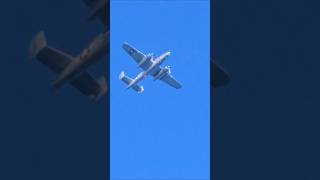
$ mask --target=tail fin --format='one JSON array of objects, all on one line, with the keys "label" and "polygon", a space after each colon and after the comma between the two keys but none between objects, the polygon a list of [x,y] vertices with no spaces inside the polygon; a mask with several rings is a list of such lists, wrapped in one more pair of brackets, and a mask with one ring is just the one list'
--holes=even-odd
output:
[{"label": "tail fin", "polygon": [[105,77],[103,76],[98,79],[98,83],[100,87],[100,91],[95,98],[96,101],[100,100],[103,95],[107,93],[108,89],[107,83]]},{"label": "tail fin", "polygon": [[103,76],[102,76],[98,79],[98,83],[100,87],[100,89],[99,93],[94,95],[95,94],[93,94],[89,96],[90,100],[94,101],[98,101],[103,97],[101,96],[105,95],[108,90],[108,88],[105,77]]},{"label": "tail fin", "polygon": [[[121,72],[119,76],[119,79],[128,85],[130,85],[133,80],[133,79],[127,76],[126,76],[124,72]],[[135,86],[132,86],[133,89],[139,93],[142,93],[144,90],[143,86],[133,85]]]},{"label": "tail fin", "polygon": [[31,41],[30,52],[31,58],[33,58],[37,56],[41,51],[43,49],[46,47],[47,47],[47,43],[46,39],[45,34],[42,30],[41,32],[37,33],[33,40]]}]

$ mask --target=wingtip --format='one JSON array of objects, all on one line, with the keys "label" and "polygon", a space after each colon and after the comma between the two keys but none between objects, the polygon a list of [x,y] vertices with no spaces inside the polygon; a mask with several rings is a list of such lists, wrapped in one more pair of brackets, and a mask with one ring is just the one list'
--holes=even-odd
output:
[{"label": "wingtip", "polygon": [[119,74],[119,80],[123,80],[122,79],[125,75],[124,71],[120,71],[122,72]]},{"label": "wingtip", "polygon": [[37,33],[31,41],[30,46],[30,59],[32,59],[36,57],[43,48],[47,46],[46,38],[45,33],[44,31],[41,31]]}]

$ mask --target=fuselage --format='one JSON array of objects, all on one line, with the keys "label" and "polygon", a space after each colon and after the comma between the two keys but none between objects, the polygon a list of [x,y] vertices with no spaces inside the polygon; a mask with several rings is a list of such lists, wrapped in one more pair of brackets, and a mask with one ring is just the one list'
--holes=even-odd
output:
[{"label": "fuselage", "polygon": [[147,75],[151,74],[156,70],[158,70],[160,66],[166,59],[168,57],[171,55],[171,52],[167,52],[158,57],[154,60],[152,60],[153,64],[145,71],[145,75]]},{"label": "fuselage", "polygon": [[127,89],[128,89],[136,85],[146,77],[145,73],[144,72],[140,72],[142,73],[139,73],[136,77],[127,87]]},{"label": "fuselage", "polygon": [[167,52],[156,58],[155,59],[151,58],[152,65],[146,70],[138,74],[134,80],[126,87],[129,88],[130,88],[134,86],[144,79],[147,75],[154,75],[155,71],[159,71],[160,67],[160,66],[166,59],[168,57],[171,55],[171,52]]},{"label": "fuselage", "polygon": [[94,64],[98,61],[101,60],[104,55],[107,54],[109,47],[109,31],[102,34],[101,34],[90,43],[89,47],[83,50],[82,53],[71,62],[58,77],[56,81],[54,82],[54,86],[58,88],[67,82],[75,78],[83,72],[90,66]]}]

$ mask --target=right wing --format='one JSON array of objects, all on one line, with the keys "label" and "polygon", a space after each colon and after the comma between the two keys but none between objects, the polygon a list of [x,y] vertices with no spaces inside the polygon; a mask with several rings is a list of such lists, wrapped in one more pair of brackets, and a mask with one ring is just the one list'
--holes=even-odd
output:
[{"label": "right wing", "polygon": [[[123,49],[135,60],[137,64],[140,64],[142,69],[147,70],[152,64],[151,60],[149,59],[145,59],[148,57],[142,53],[129,44],[128,43],[124,43],[123,45]],[[141,62],[141,61],[145,61],[145,60],[147,61],[142,63],[144,64],[141,64]]]},{"label": "right wing", "polygon": [[109,27],[109,7],[109,0],[83,0],[87,6],[89,6],[91,8],[91,12],[89,16],[89,20],[96,18],[99,18],[100,21],[108,27]]},{"label": "right wing", "polygon": [[177,89],[180,89],[182,86],[173,76],[167,73],[161,78],[159,79],[171,86]]}]

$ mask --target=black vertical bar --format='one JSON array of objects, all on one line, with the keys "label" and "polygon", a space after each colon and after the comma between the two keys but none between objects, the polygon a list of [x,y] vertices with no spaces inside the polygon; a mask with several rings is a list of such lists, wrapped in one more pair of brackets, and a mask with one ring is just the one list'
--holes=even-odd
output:
[{"label": "black vertical bar", "polygon": [[107,115],[106,125],[104,126],[106,129],[106,142],[105,140],[106,148],[105,154],[106,156],[106,163],[105,170],[106,178],[103,179],[109,180],[110,178],[110,0],[107,0],[107,31],[109,31],[109,46],[107,46],[108,50],[108,52],[106,56],[107,63],[107,72],[106,70],[107,76],[107,82],[109,89],[107,95],[107,105],[106,109]]}]

